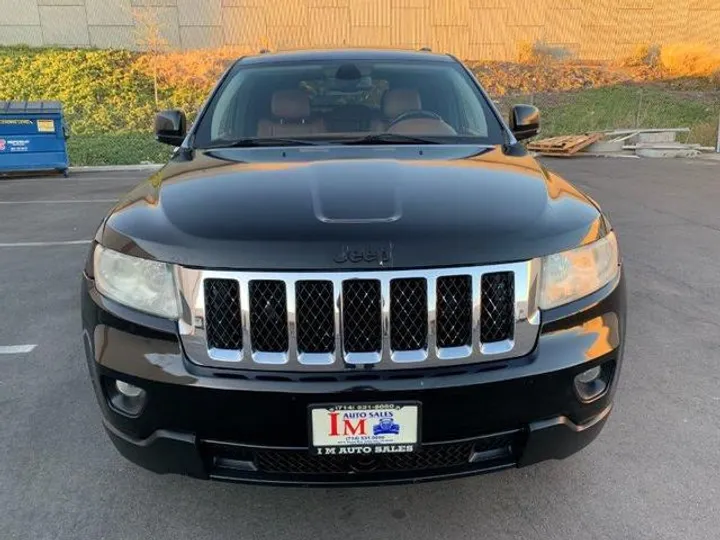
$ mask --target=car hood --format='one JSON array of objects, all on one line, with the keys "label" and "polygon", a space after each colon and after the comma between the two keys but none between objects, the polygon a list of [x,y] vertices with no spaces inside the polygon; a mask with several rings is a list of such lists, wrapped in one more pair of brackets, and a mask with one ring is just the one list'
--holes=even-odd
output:
[{"label": "car hood", "polygon": [[176,156],[171,163],[136,188],[110,212],[96,238],[107,247],[135,255],[188,266],[251,270],[298,270],[408,268],[488,264],[524,260],[577,247],[605,234],[607,226],[595,204],[558,176],[544,169],[520,147],[510,152],[499,147],[456,146],[396,147],[332,147],[235,149],[198,152],[188,157]]}]

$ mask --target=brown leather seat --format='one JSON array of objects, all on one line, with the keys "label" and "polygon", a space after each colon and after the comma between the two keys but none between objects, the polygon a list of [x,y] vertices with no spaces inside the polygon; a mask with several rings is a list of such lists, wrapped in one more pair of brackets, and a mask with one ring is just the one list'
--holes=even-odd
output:
[{"label": "brown leather seat", "polygon": [[388,120],[392,120],[404,113],[423,109],[420,95],[418,91],[411,89],[395,89],[389,90],[383,95],[382,103],[383,113]]},{"label": "brown leather seat", "polygon": [[307,93],[301,90],[283,90],[274,92],[271,99],[271,119],[263,119],[258,122],[257,137],[289,137],[322,133],[326,132],[323,120],[311,118],[310,98]]},{"label": "brown leather seat", "polygon": [[389,126],[390,122],[401,114],[416,110],[421,110],[422,107],[420,95],[416,90],[408,89],[393,89],[386,91],[383,95],[381,105],[383,118],[372,119],[371,128],[372,132],[385,132]]},{"label": "brown leather seat", "polygon": [[416,90],[408,89],[397,89],[387,91],[383,97],[382,103],[383,113],[387,121],[382,124],[376,123],[373,127],[373,131],[387,132],[396,134],[413,135],[435,135],[440,136],[457,134],[454,128],[440,119],[425,117],[408,118],[390,126],[390,123],[401,115],[409,112],[422,110],[422,104],[420,95]]}]

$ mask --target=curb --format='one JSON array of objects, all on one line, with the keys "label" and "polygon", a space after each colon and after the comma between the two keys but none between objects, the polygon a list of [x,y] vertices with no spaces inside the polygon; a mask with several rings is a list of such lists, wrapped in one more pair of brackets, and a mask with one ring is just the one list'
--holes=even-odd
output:
[{"label": "curb", "polygon": [[134,171],[158,170],[164,165],[160,164],[140,164],[138,165],[129,165],[107,166],[84,166],[70,167],[69,169],[70,173],[84,173],[111,172]]}]

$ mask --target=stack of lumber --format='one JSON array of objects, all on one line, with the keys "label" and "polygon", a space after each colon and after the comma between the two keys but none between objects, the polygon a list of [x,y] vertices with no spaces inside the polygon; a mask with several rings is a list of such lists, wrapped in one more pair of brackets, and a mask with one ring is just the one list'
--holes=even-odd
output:
[{"label": "stack of lumber", "polygon": [[542,155],[549,156],[568,157],[576,154],[599,140],[603,137],[603,133],[589,133],[591,134],[560,136],[531,142],[527,147],[529,150],[537,152]]}]

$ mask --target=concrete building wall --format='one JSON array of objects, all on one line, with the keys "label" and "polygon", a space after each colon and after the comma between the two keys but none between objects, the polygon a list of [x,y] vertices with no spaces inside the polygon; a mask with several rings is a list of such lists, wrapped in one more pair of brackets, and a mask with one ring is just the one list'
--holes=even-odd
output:
[{"label": "concrete building wall", "polygon": [[720,0],[282,0],[0,0],[0,44],[57,45],[63,46],[137,48],[142,40],[142,28],[150,21],[171,48],[192,49],[228,45],[278,49],[331,46],[430,47],[434,50],[451,52],[465,59],[514,60],[522,44],[540,42],[581,59],[608,60],[624,56],[638,45],[690,42],[720,46]]}]

